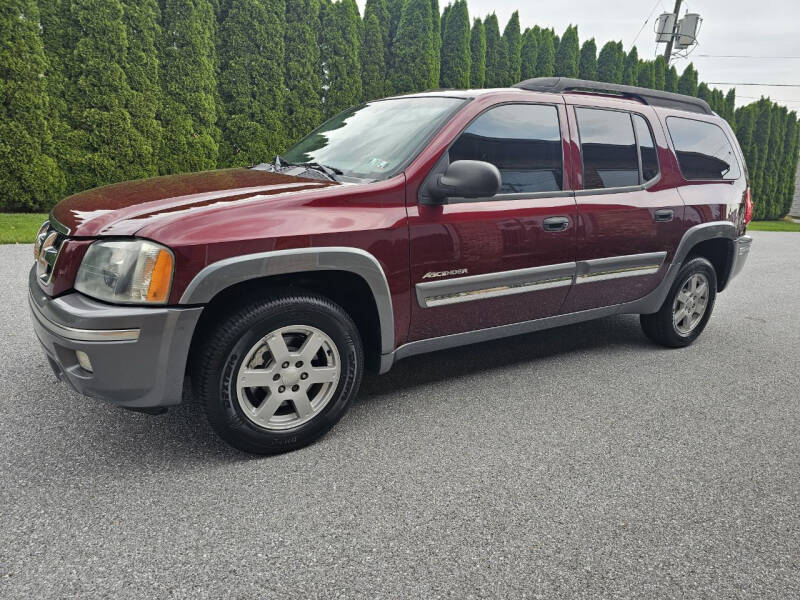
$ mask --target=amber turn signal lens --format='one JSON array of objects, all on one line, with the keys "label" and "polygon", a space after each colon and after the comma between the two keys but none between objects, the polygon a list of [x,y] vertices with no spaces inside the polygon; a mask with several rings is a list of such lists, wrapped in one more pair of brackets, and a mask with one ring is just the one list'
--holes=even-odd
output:
[{"label": "amber turn signal lens", "polygon": [[152,272],[148,289],[147,296],[148,301],[164,303],[168,297],[172,276],[173,260],[171,254],[164,250],[160,250],[157,256]]}]

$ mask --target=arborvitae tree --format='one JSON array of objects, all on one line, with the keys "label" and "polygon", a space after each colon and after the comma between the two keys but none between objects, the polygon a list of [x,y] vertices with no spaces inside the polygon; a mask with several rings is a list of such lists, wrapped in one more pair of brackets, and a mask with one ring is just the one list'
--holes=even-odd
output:
[{"label": "arborvitae tree", "polygon": [[698,76],[697,72],[694,68],[692,63],[690,63],[681,75],[678,81],[678,93],[679,93],[691,96],[696,96],[698,85]]},{"label": "arborvitae tree", "polygon": [[431,4],[431,14],[430,33],[433,44],[433,51],[431,57],[431,78],[429,84],[429,88],[433,89],[439,87],[441,60],[442,41],[441,30],[441,18],[438,0],[430,0]]},{"label": "arborvitae tree", "polygon": [[532,28],[527,28],[522,35],[521,60],[521,80],[524,80],[535,77],[538,45],[538,39]]},{"label": "arborvitae tree", "polygon": [[800,142],[800,137],[798,137],[798,125],[796,112],[792,111],[787,114],[786,121],[783,146],[781,154],[781,163],[780,186],[777,193],[782,202],[779,210],[778,219],[788,214],[793,202],[795,186],[795,179],[797,171],[797,163],[798,145]]},{"label": "arborvitae tree", "polygon": [[430,0],[407,0],[403,7],[401,18],[393,44],[393,63],[390,69],[389,77],[394,93],[417,92],[428,88],[432,77],[432,59],[435,50],[431,27],[431,5]]},{"label": "arborvitae tree", "polygon": [[503,86],[502,73],[504,69],[504,64],[505,58],[501,53],[501,40],[498,20],[494,12],[486,17],[484,23],[486,42],[486,67],[485,86],[490,88]]},{"label": "arborvitae tree", "polygon": [[770,132],[766,148],[766,167],[763,174],[762,193],[762,201],[766,201],[767,207],[765,217],[769,219],[775,219],[779,217],[782,209],[783,200],[779,197],[780,182],[779,178],[780,172],[780,161],[784,140],[786,121],[788,113],[787,108],[770,102],[771,121]]},{"label": "arborvitae tree", "polygon": [[754,164],[753,155],[752,140],[754,125],[754,118],[755,116],[754,105],[743,107],[736,109],[734,118],[735,124],[735,132],[747,165],[752,178]]},{"label": "arborvitae tree", "polygon": [[554,75],[554,66],[555,54],[554,35],[551,29],[542,29],[539,33],[539,42],[537,56],[537,62],[536,69],[537,77],[550,77]]},{"label": "arborvitae tree", "polygon": [[638,82],[638,73],[639,61],[637,47],[633,47],[627,55],[625,59],[623,74],[623,84],[635,86]]},{"label": "arborvitae tree", "polygon": [[162,9],[162,29],[160,78],[164,96],[160,120],[164,128],[164,134],[159,169],[164,174],[210,169],[217,165],[219,131],[217,127],[217,86],[214,61],[215,57],[214,39],[215,35],[214,11],[208,0],[165,0]]},{"label": "arborvitae tree", "polygon": [[656,88],[654,63],[650,61],[640,61],[638,68],[638,73],[637,86],[653,89]]},{"label": "arborvitae tree", "polygon": [[610,83],[622,83],[624,60],[624,54],[621,48],[621,42],[616,42],[610,41],[604,45],[598,57],[597,80]]},{"label": "arborvitae tree", "polygon": [[721,116],[725,109],[725,99],[723,94],[721,90],[715,88],[712,90],[711,97],[710,106],[715,112]]},{"label": "arborvitae tree", "polygon": [[468,10],[466,0],[456,0],[448,16],[442,48],[441,77],[441,85],[446,88],[467,88],[470,84],[470,30]]},{"label": "arborvitae tree", "polygon": [[711,91],[705,82],[701,82],[697,87],[695,95],[699,98],[705,101],[710,104],[711,100]]},{"label": "arborvitae tree", "polygon": [[39,31],[40,26],[38,9],[34,0],[9,0],[0,7],[0,211],[47,211],[60,197],[64,184],[64,178],[55,161],[48,153],[52,142],[47,123],[48,110],[45,74],[46,70],[46,59]]},{"label": "arborvitae tree", "polygon": [[579,75],[580,79],[593,80],[597,79],[597,72],[598,68],[597,57],[597,49],[595,40],[592,38],[582,45],[580,52]]},{"label": "arborvitae tree", "polygon": [[[324,94],[323,111],[325,119],[359,102],[362,97],[360,63],[359,65],[360,21],[356,0],[341,0],[333,4],[324,5],[324,13],[321,17],[321,49],[324,75],[323,82]],[[429,35],[429,25],[427,21],[422,23],[424,33]]]},{"label": "arborvitae tree", "polygon": [[383,37],[379,21],[375,14],[368,14],[364,21],[364,39],[360,50],[361,56],[362,96],[364,100],[370,100],[382,97],[385,93],[386,83],[385,48],[383,44]]},{"label": "arborvitae tree", "polygon": [[267,160],[284,148],[286,143],[284,110],[285,106],[283,73],[285,68],[284,36],[286,29],[284,0],[232,0],[225,22],[221,25],[219,54],[221,63],[219,89],[224,109],[223,133],[219,159],[220,166],[243,166]]},{"label": "arborvitae tree", "polygon": [[522,42],[519,17],[518,11],[514,11],[506,25],[503,34],[503,39],[505,43],[506,56],[505,61],[505,75],[503,85],[509,86],[519,82],[521,77],[521,50]]},{"label": "arborvitae tree", "polygon": [[658,55],[653,63],[654,77],[654,87],[658,90],[664,90],[666,83],[666,61],[663,55]]},{"label": "arborvitae tree", "polygon": [[771,102],[767,98],[762,98],[755,105],[755,122],[753,130],[752,145],[753,163],[748,165],[752,168],[751,177],[751,187],[753,196],[755,219],[764,219],[768,214],[769,198],[764,195],[764,188],[766,159],[771,130],[772,120]]},{"label": "arborvitae tree", "polygon": [[671,65],[667,70],[665,74],[665,83],[664,90],[671,92],[678,92],[678,83],[679,79],[676,67]]},{"label": "arborvitae tree", "polygon": [[440,23],[440,35],[444,48],[444,39],[445,37],[447,20],[452,7],[452,3],[448,3],[444,8],[441,16]]},{"label": "arborvitae tree", "polygon": [[728,92],[725,97],[723,110],[721,116],[727,120],[731,125],[731,126],[735,128],[735,88],[731,88]]},{"label": "arborvitae tree", "polygon": [[389,18],[387,33],[388,37],[387,54],[387,68],[393,64],[393,52],[392,48],[401,16],[402,10],[406,0],[386,0],[386,5]]},{"label": "arborvitae tree", "polygon": [[480,18],[475,17],[470,35],[470,88],[484,88],[486,72],[486,37],[484,25]]},{"label": "arborvitae tree", "polygon": [[576,26],[568,26],[561,39],[555,56],[554,67],[554,75],[559,76],[575,78],[579,76],[580,72],[580,52],[579,45],[578,30]]},{"label": "arborvitae tree", "polygon": [[72,4],[71,9],[81,32],[74,54],[76,79],[76,94],[71,104],[73,129],[78,132],[78,144],[83,152],[77,173],[73,173],[74,182],[79,190],[124,180],[145,177],[150,174],[147,167],[147,142],[132,125],[128,107],[133,96],[124,70],[127,63],[127,41],[122,6],[119,0],[84,0]]},{"label": "arborvitae tree", "polygon": [[390,41],[390,37],[391,17],[388,5],[392,0],[367,0],[364,12],[364,22],[371,15],[375,15],[378,21],[382,34],[384,42],[384,53],[388,58],[388,52]]},{"label": "arborvitae tree", "polygon": [[163,129],[157,117],[161,109],[162,97],[159,79],[159,65],[156,47],[161,35],[160,22],[160,10],[156,0],[129,0],[124,3],[124,18],[128,43],[125,70],[131,90],[131,99],[128,107],[133,125],[142,137],[141,168],[149,175],[158,175],[158,161],[163,133]]},{"label": "arborvitae tree", "polygon": [[[320,55],[318,42],[320,5],[318,0],[286,0],[285,55],[285,64],[284,79],[286,88],[285,95],[285,134],[287,146],[297,141],[317,126],[322,119],[321,92],[321,82],[319,69]],[[379,39],[381,56],[384,51],[384,43],[383,38]],[[384,94],[381,88],[379,95]],[[385,75],[381,74],[381,82]]]}]

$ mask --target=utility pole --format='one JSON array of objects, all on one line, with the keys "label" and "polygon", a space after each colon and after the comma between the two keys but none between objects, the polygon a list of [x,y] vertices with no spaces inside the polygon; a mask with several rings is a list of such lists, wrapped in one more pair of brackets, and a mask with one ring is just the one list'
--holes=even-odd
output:
[{"label": "utility pole", "polygon": [[675,16],[674,21],[672,34],[669,41],[667,43],[664,56],[668,65],[669,65],[671,57],[673,46],[678,30],[679,25],[678,20],[680,7],[682,3],[682,0],[676,0],[675,3],[674,12],[673,10]]}]

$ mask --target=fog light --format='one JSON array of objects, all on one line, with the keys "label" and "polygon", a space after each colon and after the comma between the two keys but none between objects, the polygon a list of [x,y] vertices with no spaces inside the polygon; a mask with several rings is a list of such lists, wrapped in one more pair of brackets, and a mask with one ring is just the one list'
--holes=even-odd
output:
[{"label": "fog light", "polygon": [[83,369],[89,372],[93,372],[93,369],[90,360],[88,356],[85,352],[81,351],[75,351],[76,357],[79,364]]}]

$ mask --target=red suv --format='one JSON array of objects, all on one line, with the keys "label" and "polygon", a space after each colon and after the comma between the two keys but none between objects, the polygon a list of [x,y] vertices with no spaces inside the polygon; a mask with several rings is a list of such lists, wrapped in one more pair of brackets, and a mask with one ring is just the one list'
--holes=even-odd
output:
[{"label": "red suv", "polygon": [[710,319],[716,296],[741,269],[752,242],[744,233],[752,211],[745,162],[730,127],[700,99],[645,89],[561,78],[538,78],[507,89],[429,92],[369,102],[334,117],[271,163],[116,184],[76,194],[60,202],[38,234],[29,284],[34,325],[55,374],[80,392],[135,410],[158,412],[181,402],[186,374],[214,429],[228,442],[245,451],[269,454],[298,448],[320,437],[341,418],[358,389],[365,368],[386,373],[395,361],[408,356],[621,313],[640,314],[645,335],[660,344],[677,348],[692,343]]}]

